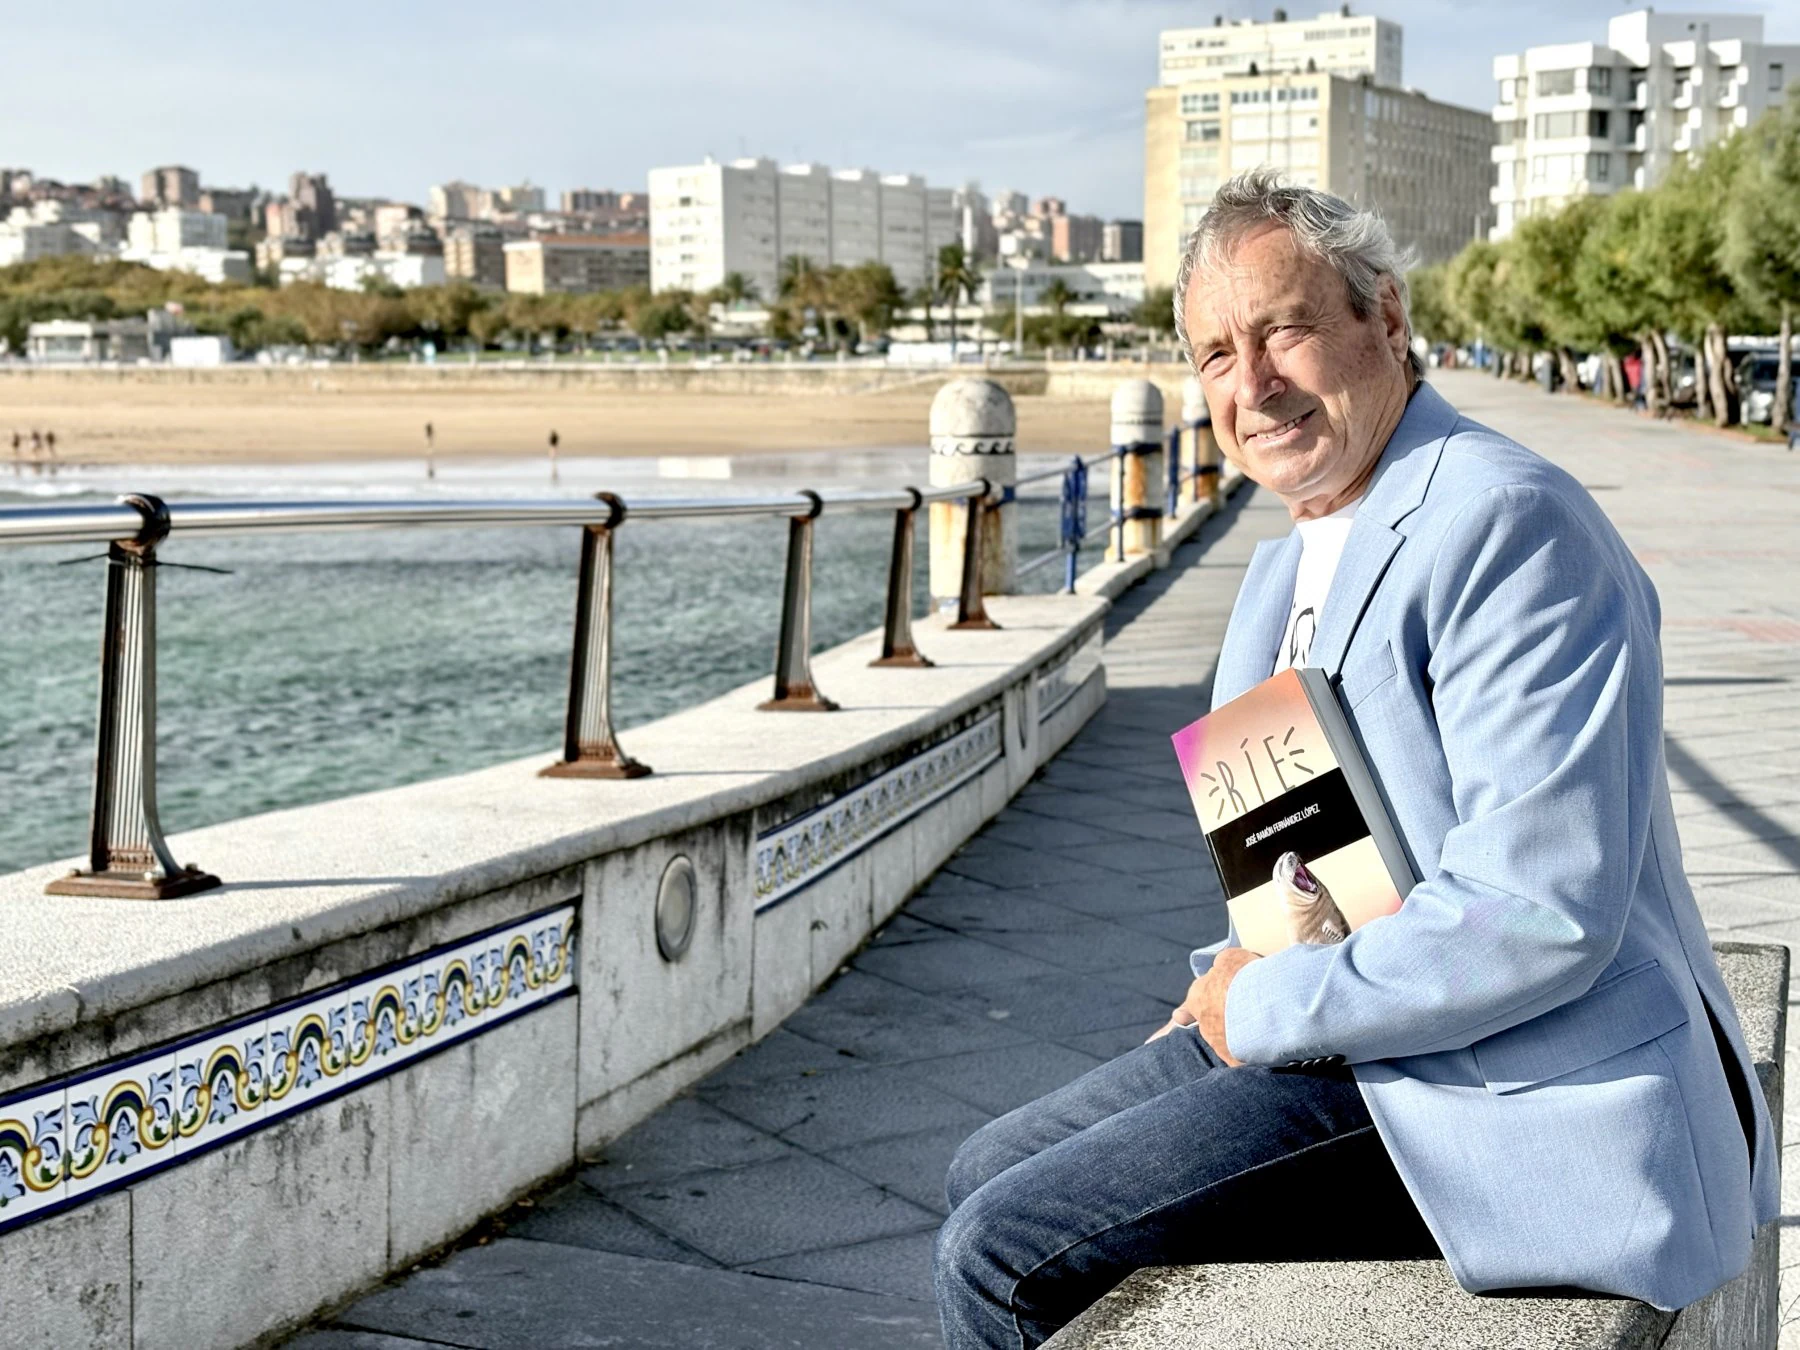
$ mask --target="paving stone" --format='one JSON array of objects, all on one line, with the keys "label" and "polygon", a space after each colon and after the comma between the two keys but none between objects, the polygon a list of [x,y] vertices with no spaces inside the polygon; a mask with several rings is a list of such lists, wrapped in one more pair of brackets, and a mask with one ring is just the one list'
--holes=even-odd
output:
[{"label": "paving stone", "polygon": [[1034,1036],[1066,1042],[1071,1036],[1123,1026],[1158,1025],[1167,1020],[1169,1010],[1166,1003],[1089,976],[1070,974],[1057,983],[1029,980],[971,990],[945,996],[985,1014],[1004,1013],[1009,1024],[1028,1029]]},{"label": "paving stone", "polygon": [[1190,950],[1213,943],[1227,935],[1229,918],[1223,902],[1189,905],[1169,910],[1140,914],[1123,914],[1116,921],[1119,925],[1162,937]]},{"label": "paving stone", "polygon": [[699,1252],[675,1240],[614,1205],[579,1182],[564,1187],[538,1203],[524,1219],[510,1222],[506,1230],[510,1237],[613,1252],[638,1257],[706,1266],[718,1264]]},{"label": "paving stone", "polygon": [[980,896],[940,897],[915,901],[909,908],[913,914],[945,929],[978,935],[1012,931],[1065,931],[1090,921],[1088,917],[1042,896],[1032,889],[1012,891],[992,890]]},{"label": "paving stone", "polygon": [[1055,820],[1023,813],[1005,813],[986,828],[983,837],[1014,846],[1063,850],[1090,844],[1117,843],[1122,839],[1120,833],[1093,823],[1076,820]]},{"label": "paving stone", "polygon": [[1055,1038],[1058,1043],[1077,1049],[1103,1060],[1110,1060],[1142,1044],[1152,1032],[1167,1021],[1168,1009],[1165,1005],[1155,1019],[1142,1023],[1104,1029],[1100,1031]]},{"label": "paving stone", "polygon": [[997,844],[979,851],[966,850],[951,859],[945,866],[949,872],[983,881],[998,887],[1013,888],[1088,878],[1102,882],[1112,874],[1106,869],[1042,851]]},{"label": "paving stone", "polygon": [[1001,1115],[1072,1081],[1100,1062],[1096,1057],[1055,1044],[1033,1043],[1004,1049],[922,1060],[903,1066],[900,1071],[916,1082],[972,1105],[989,1117]]},{"label": "paving stone", "polygon": [[927,993],[1037,975],[1048,976],[1059,968],[1039,959],[941,929],[933,929],[934,937],[909,943],[869,947],[852,960],[852,967]]},{"label": "paving stone", "polygon": [[927,1231],[756,1263],[746,1269],[760,1274],[847,1289],[911,1299],[935,1308],[932,1268],[935,1228]]},{"label": "paving stone", "polygon": [[[791,1148],[764,1131],[693,1097],[680,1097],[664,1106],[646,1121],[605,1147],[600,1158],[580,1174],[586,1183],[603,1192],[620,1185],[653,1182],[707,1170],[770,1160],[791,1152]],[[793,1083],[819,1081],[794,1077]]]},{"label": "paving stone", "polygon": [[1018,1043],[1027,1037],[948,1001],[948,996],[928,996],[859,971],[851,971],[789,1017],[788,1024],[796,1033],[867,1062],[889,1062]]},{"label": "paving stone", "polygon": [[1193,978],[1189,964],[1185,958],[1178,962],[1159,961],[1150,964],[1098,972],[1098,978],[1147,995],[1172,1007],[1182,1001],[1191,985]]},{"label": "paving stone", "polygon": [[438,1341],[422,1341],[407,1337],[355,1330],[328,1328],[311,1332],[285,1343],[285,1350],[429,1350],[449,1343]]},{"label": "paving stone", "polygon": [[799,1035],[786,1026],[772,1032],[760,1042],[740,1052],[709,1076],[707,1082],[715,1084],[740,1084],[769,1082],[863,1067],[856,1059],[844,1055],[834,1048]]},{"label": "paving stone", "polygon": [[1137,839],[1085,845],[1061,850],[1062,855],[1080,862],[1095,865],[1116,873],[1175,873],[1209,879],[1216,875],[1216,869],[1203,844],[1198,847],[1150,839]]},{"label": "paving stone", "polygon": [[608,1196],[618,1205],[723,1264],[741,1265],[771,1257],[923,1229],[934,1221],[933,1213],[820,1158],[803,1155],[684,1179],[675,1183],[623,1188]]},{"label": "paving stone", "polygon": [[1091,972],[1163,961],[1172,964],[1186,963],[1191,947],[1106,920],[1090,919],[1050,931],[996,931],[986,936],[992,943],[1063,965],[1067,969]]},{"label": "paving stone", "polygon": [[1098,886],[1083,882],[1033,888],[1031,896],[1097,918],[1122,920],[1128,916],[1180,908],[1213,907],[1223,908],[1223,899],[1214,868],[1207,862],[1204,873],[1193,878],[1162,873],[1149,876],[1120,875],[1112,883]]},{"label": "paving stone", "polygon": [[398,1287],[365,1298],[339,1317],[339,1324],[423,1338],[433,1343],[483,1350],[806,1350],[840,1346],[871,1350],[938,1350],[943,1343],[935,1310],[911,1300],[540,1243],[506,1240],[460,1252],[442,1267],[423,1270]]},{"label": "paving stone", "polygon": [[[777,1084],[751,1087],[703,1087],[708,1100],[722,1110],[812,1152],[938,1127],[977,1128],[992,1114],[970,1106],[964,1097],[946,1095],[926,1085],[926,1077],[895,1067],[883,1067],[852,1074],[831,1074]],[[1010,1051],[989,1051],[1000,1056]]]},{"label": "paving stone", "polygon": [[823,1156],[847,1170],[941,1216],[949,1213],[944,1186],[951,1159],[973,1131],[957,1127],[936,1129],[831,1151]]}]

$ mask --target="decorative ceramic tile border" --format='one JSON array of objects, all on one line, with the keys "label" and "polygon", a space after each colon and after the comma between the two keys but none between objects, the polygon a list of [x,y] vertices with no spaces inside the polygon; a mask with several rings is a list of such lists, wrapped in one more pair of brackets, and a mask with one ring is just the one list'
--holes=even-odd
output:
[{"label": "decorative ceramic tile border", "polygon": [[970,779],[1001,756],[1001,715],[998,711],[826,804],[758,836],[753,847],[756,911],[770,908],[816,880],[913,815]]},{"label": "decorative ceramic tile border", "polygon": [[85,1201],[345,1092],[574,990],[575,906],[572,902],[522,919],[178,1043],[0,1100],[0,1232]]},{"label": "decorative ceramic tile border", "polygon": [[1048,719],[1081,688],[1101,664],[1103,652],[1103,633],[1098,629],[1075,647],[1062,662],[1041,672],[1037,677],[1038,719],[1040,723]]}]

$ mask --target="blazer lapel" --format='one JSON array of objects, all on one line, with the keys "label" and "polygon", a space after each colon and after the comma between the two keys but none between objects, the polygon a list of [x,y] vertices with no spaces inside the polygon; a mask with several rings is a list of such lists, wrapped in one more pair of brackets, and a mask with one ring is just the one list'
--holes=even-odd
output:
[{"label": "blazer lapel", "polygon": [[1297,530],[1282,539],[1259,542],[1242,581],[1219,656],[1213,682],[1212,703],[1214,709],[1270,676],[1290,608],[1302,548]]},{"label": "blazer lapel", "polygon": [[1335,676],[1339,671],[1350,639],[1391,560],[1403,541],[1403,535],[1373,519],[1364,519],[1359,512],[1345,541],[1345,546],[1330,586],[1306,665],[1322,668],[1328,676]]},{"label": "blazer lapel", "polygon": [[1329,590],[1307,664],[1323,669],[1328,676],[1338,675],[1350,642],[1377,587],[1405,536],[1395,527],[1422,504],[1445,441],[1459,414],[1428,385],[1422,384],[1413,392],[1406,410],[1383,451],[1380,463],[1354,520]]}]

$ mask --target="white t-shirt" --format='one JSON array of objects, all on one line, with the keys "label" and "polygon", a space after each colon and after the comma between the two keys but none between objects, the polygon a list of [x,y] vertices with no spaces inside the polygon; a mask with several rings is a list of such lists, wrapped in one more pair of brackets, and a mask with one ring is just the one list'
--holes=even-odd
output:
[{"label": "white t-shirt", "polygon": [[1360,502],[1360,498],[1326,516],[1297,522],[1302,542],[1302,552],[1289,616],[1275,661],[1274,672],[1307,665],[1320,616]]}]

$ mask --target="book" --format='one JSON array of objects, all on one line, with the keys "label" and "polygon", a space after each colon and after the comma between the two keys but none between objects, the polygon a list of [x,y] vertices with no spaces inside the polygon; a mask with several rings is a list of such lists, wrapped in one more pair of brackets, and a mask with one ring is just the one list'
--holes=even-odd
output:
[{"label": "book", "polygon": [[1398,910],[1416,879],[1381,794],[1325,673],[1315,667],[1283,670],[1171,736],[1194,807],[1220,877],[1239,943],[1266,956],[1296,942],[1336,942],[1362,925]]}]

